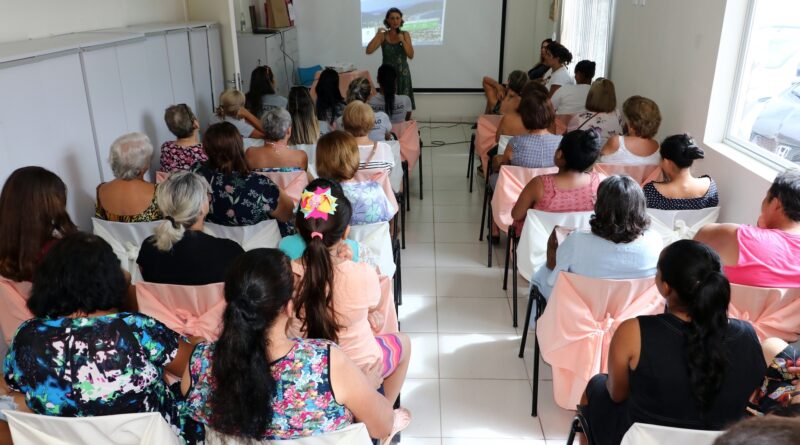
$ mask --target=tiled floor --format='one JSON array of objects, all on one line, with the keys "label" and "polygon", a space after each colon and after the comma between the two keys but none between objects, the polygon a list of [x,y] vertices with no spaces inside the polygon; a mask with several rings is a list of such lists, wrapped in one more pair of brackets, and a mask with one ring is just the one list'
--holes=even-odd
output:
[{"label": "tiled floor", "polygon": [[[492,269],[486,268],[487,254],[486,243],[478,241],[483,189],[478,176],[473,194],[468,193],[468,181],[465,176],[471,128],[467,125],[420,123],[424,149],[424,200],[419,201],[418,171],[412,175],[412,206],[407,225],[407,249],[403,251],[403,304],[399,310],[402,330],[412,337],[412,354],[409,375],[402,394],[402,403],[412,411],[413,423],[402,435],[401,445],[466,445],[489,444],[512,445],[547,445],[564,444],[573,414],[556,406],[553,402],[551,372],[545,364],[540,375],[539,418],[530,417],[531,393],[532,347],[528,348],[524,361],[517,356],[522,328],[512,328],[510,293],[502,290],[502,257],[505,248],[495,247]],[[431,140],[458,144],[432,148]],[[526,302],[524,298],[520,306],[523,315]],[[528,284],[522,281],[519,288],[525,288]]]}]

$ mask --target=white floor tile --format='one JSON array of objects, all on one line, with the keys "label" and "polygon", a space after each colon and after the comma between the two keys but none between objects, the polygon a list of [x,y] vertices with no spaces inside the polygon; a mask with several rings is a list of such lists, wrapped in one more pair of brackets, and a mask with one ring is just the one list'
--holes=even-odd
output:
[{"label": "white floor tile", "polygon": [[519,336],[512,334],[472,334],[440,334],[438,343],[440,356],[439,369],[442,378],[491,379],[527,380],[527,374],[524,364],[516,355],[519,343]]},{"label": "white floor tile", "polygon": [[[507,304],[500,299],[492,298],[465,298],[437,297],[437,305],[438,327],[440,333],[497,333],[516,334],[515,330],[511,325],[510,314]],[[482,357],[475,357],[476,360],[482,360]]]},{"label": "white floor tile", "polygon": [[[403,296],[411,295],[426,296],[436,296],[436,273],[435,268],[426,268],[420,267],[413,263],[403,261],[402,269],[403,289]],[[405,261],[405,250],[402,254]],[[416,251],[417,246],[413,247]]]},{"label": "white floor tile", "polygon": [[425,243],[421,244],[407,243],[407,248],[402,253],[402,267],[406,268],[413,267],[431,268],[435,266],[435,251],[433,243]]},{"label": "white floor tile", "polygon": [[455,222],[441,223],[437,222],[434,226],[435,234],[435,241],[438,243],[479,243],[478,236],[479,232],[479,228],[475,223],[469,222]]},{"label": "white floor tile", "polygon": [[438,243],[436,250],[436,267],[485,267],[487,263],[487,249],[485,243],[481,244],[463,243]]},{"label": "white floor tile", "polygon": [[437,334],[433,333],[408,333],[411,340],[411,354],[407,378],[418,379],[434,379],[439,378],[439,352]]},{"label": "white floor tile", "polygon": [[406,226],[406,237],[407,243],[417,244],[422,243],[434,243],[434,223],[430,222],[414,222],[416,223]]},{"label": "white floor tile", "polygon": [[437,302],[435,296],[427,296],[407,295],[404,290],[403,304],[399,306],[398,313],[402,331],[408,333],[436,333],[438,329],[437,324]]},{"label": "white floor tile", "polygon": [[488,444],[497,445],[547,445],[550,441],[538,440],[517,439],[499,438],[494,437],[490,438],[482,438],[478,439],[464,438],[442,438],[442,445],[484,445]]},{"label": "white floor tile", "polygon": [[[429,205],[412,205],[412,210],[405,214],[407,219],[406,226],[406,230],[408,230],[416,224],[414,223],[423,222],[434,222],[434,209],[431,200]],[[418,199],[418,194],[411,198]]]},{"label": "white floor tile", "polygon": [[[546,439],[564,439],[568,437],[570,428],[575,412],[558,407],[553,400],[553,381],[541,381],[539,385],[539,395],[538,414]],[[530,394],[528,394],[529,406],[531,401]]]},{"label": "white floor tile", "polygon": [[468,191],[468,179],[464,171],[464,174],[452,175],[438,175],[434,176],[432,189],[436,191],[445,190]]},{"label": "white floor tile", "polygon": [[403,445],[442,445],[441,438],[428,438],[406,437],[404,430],[400,444]]},{"label": "white floor tile", "polygon": [[437,438],[441,437],[440,385],[438,379],[407,379],[401,391],[401,404],[412,412],[412,422],[402,433],[403,438],[408,437],[422,437]]},{"label": "white floor tile", "polygon": [[530,416],[530,385],[525,380],[463,380],[441,379],[441,407],[442,423],[442,437],[540,439],[544,438],[539,420]]},{"label": "white floor tile", "polygon": [[435,206],[448,206],[455,205],[459,206],[470,205],[474,205],[480,207],[482,204],[483,196],[479,194],[468,194],[466,187],[463,191],[451,190],[437,190],[433,191],[433,201]]},{"label": "white floor tile", "polygon": [[466,222],[472,224],[474,227],[473,231],[475,240],[478,240],[479,230],[480,230],[481,206],[470,205],[450,206],[439,206],[433,205],[434,219],[435,223],[458,222]]},{"label": "white floor tile", "polygon": [[491,297],[506,297],[506,293],[502,289],[502,270],[497,268],[475,267],[438,267],[436,271],[436,295],[440,296],[455,297],[482,297],[486,298]]}]

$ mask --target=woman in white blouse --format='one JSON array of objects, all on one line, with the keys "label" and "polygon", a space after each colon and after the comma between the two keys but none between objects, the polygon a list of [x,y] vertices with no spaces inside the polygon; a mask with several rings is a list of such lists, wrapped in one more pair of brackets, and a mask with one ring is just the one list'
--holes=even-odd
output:
[{"label": "woman in white blouse", "polygon": [[653,100],[640,96],[632,96],[625,101],[622,108],[625,125],[624,135],[610,137],[602,149],[600,162],[619,164],[641,164],[656,165],[660,163],[659,144],[655,139],[661,122],[661,114],[658,106]]},{"label": "woman in white blouse", "polygon": [[557,115],[570,115],[586,111],[585,105],[587,96],[595,73],[596,63],[588,60],[582,60],[576,64],[574,71],[575,85],[566,85],[555,92],[551,98],[551,102],[555,110]]},{"label": "woman in white blouse", "polygon": [[544,52],[544,63],[550,67],[543,79],[551,97],[561,86],[574,84],[575,83],[568,71],[566,67],[572,60],[572,55],[569,50],[558,42],[551,42]]}]

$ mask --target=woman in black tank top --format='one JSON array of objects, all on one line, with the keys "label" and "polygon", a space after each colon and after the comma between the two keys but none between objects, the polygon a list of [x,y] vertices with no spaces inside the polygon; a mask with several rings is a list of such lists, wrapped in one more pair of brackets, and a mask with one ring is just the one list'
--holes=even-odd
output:
[{"label": "woman in black tank top", "polygon": [[691,429],[721,430],[744,416],[748,398],[760,384],[765,372],[765,363],[757,336],[750,323],[727,318],[727,310],[730,300],[730,284],[722,272],[719,256],[706,245],[690,240],[681,240],[663,249],[659,261],[655,284],[666,300],[668,311],[659,315],[638,317],[624,322],[614,334],[609,351],[608,375],[597,375],[588,384],[582,403],[588,426],[588,434],[594,444],[618,444],[629,427],[636,422]]}]

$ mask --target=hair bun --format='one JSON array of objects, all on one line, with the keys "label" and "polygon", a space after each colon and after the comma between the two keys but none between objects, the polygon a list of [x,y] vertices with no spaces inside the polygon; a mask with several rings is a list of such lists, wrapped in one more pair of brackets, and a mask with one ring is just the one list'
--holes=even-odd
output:
[{"label": "hair bun", "polygon": [[695,160],[696,159],[704,159],[704,151],[697,145],[692,137],[684,134],[686,145],[683,151],[684,158]]},{"label": "hair bun", "polygon": [[582,147],[590,149],[591,151],[595,151],[600,149],[600,135],[595,129],[589,129],[584,131],[580,139],[581,145]]}]

